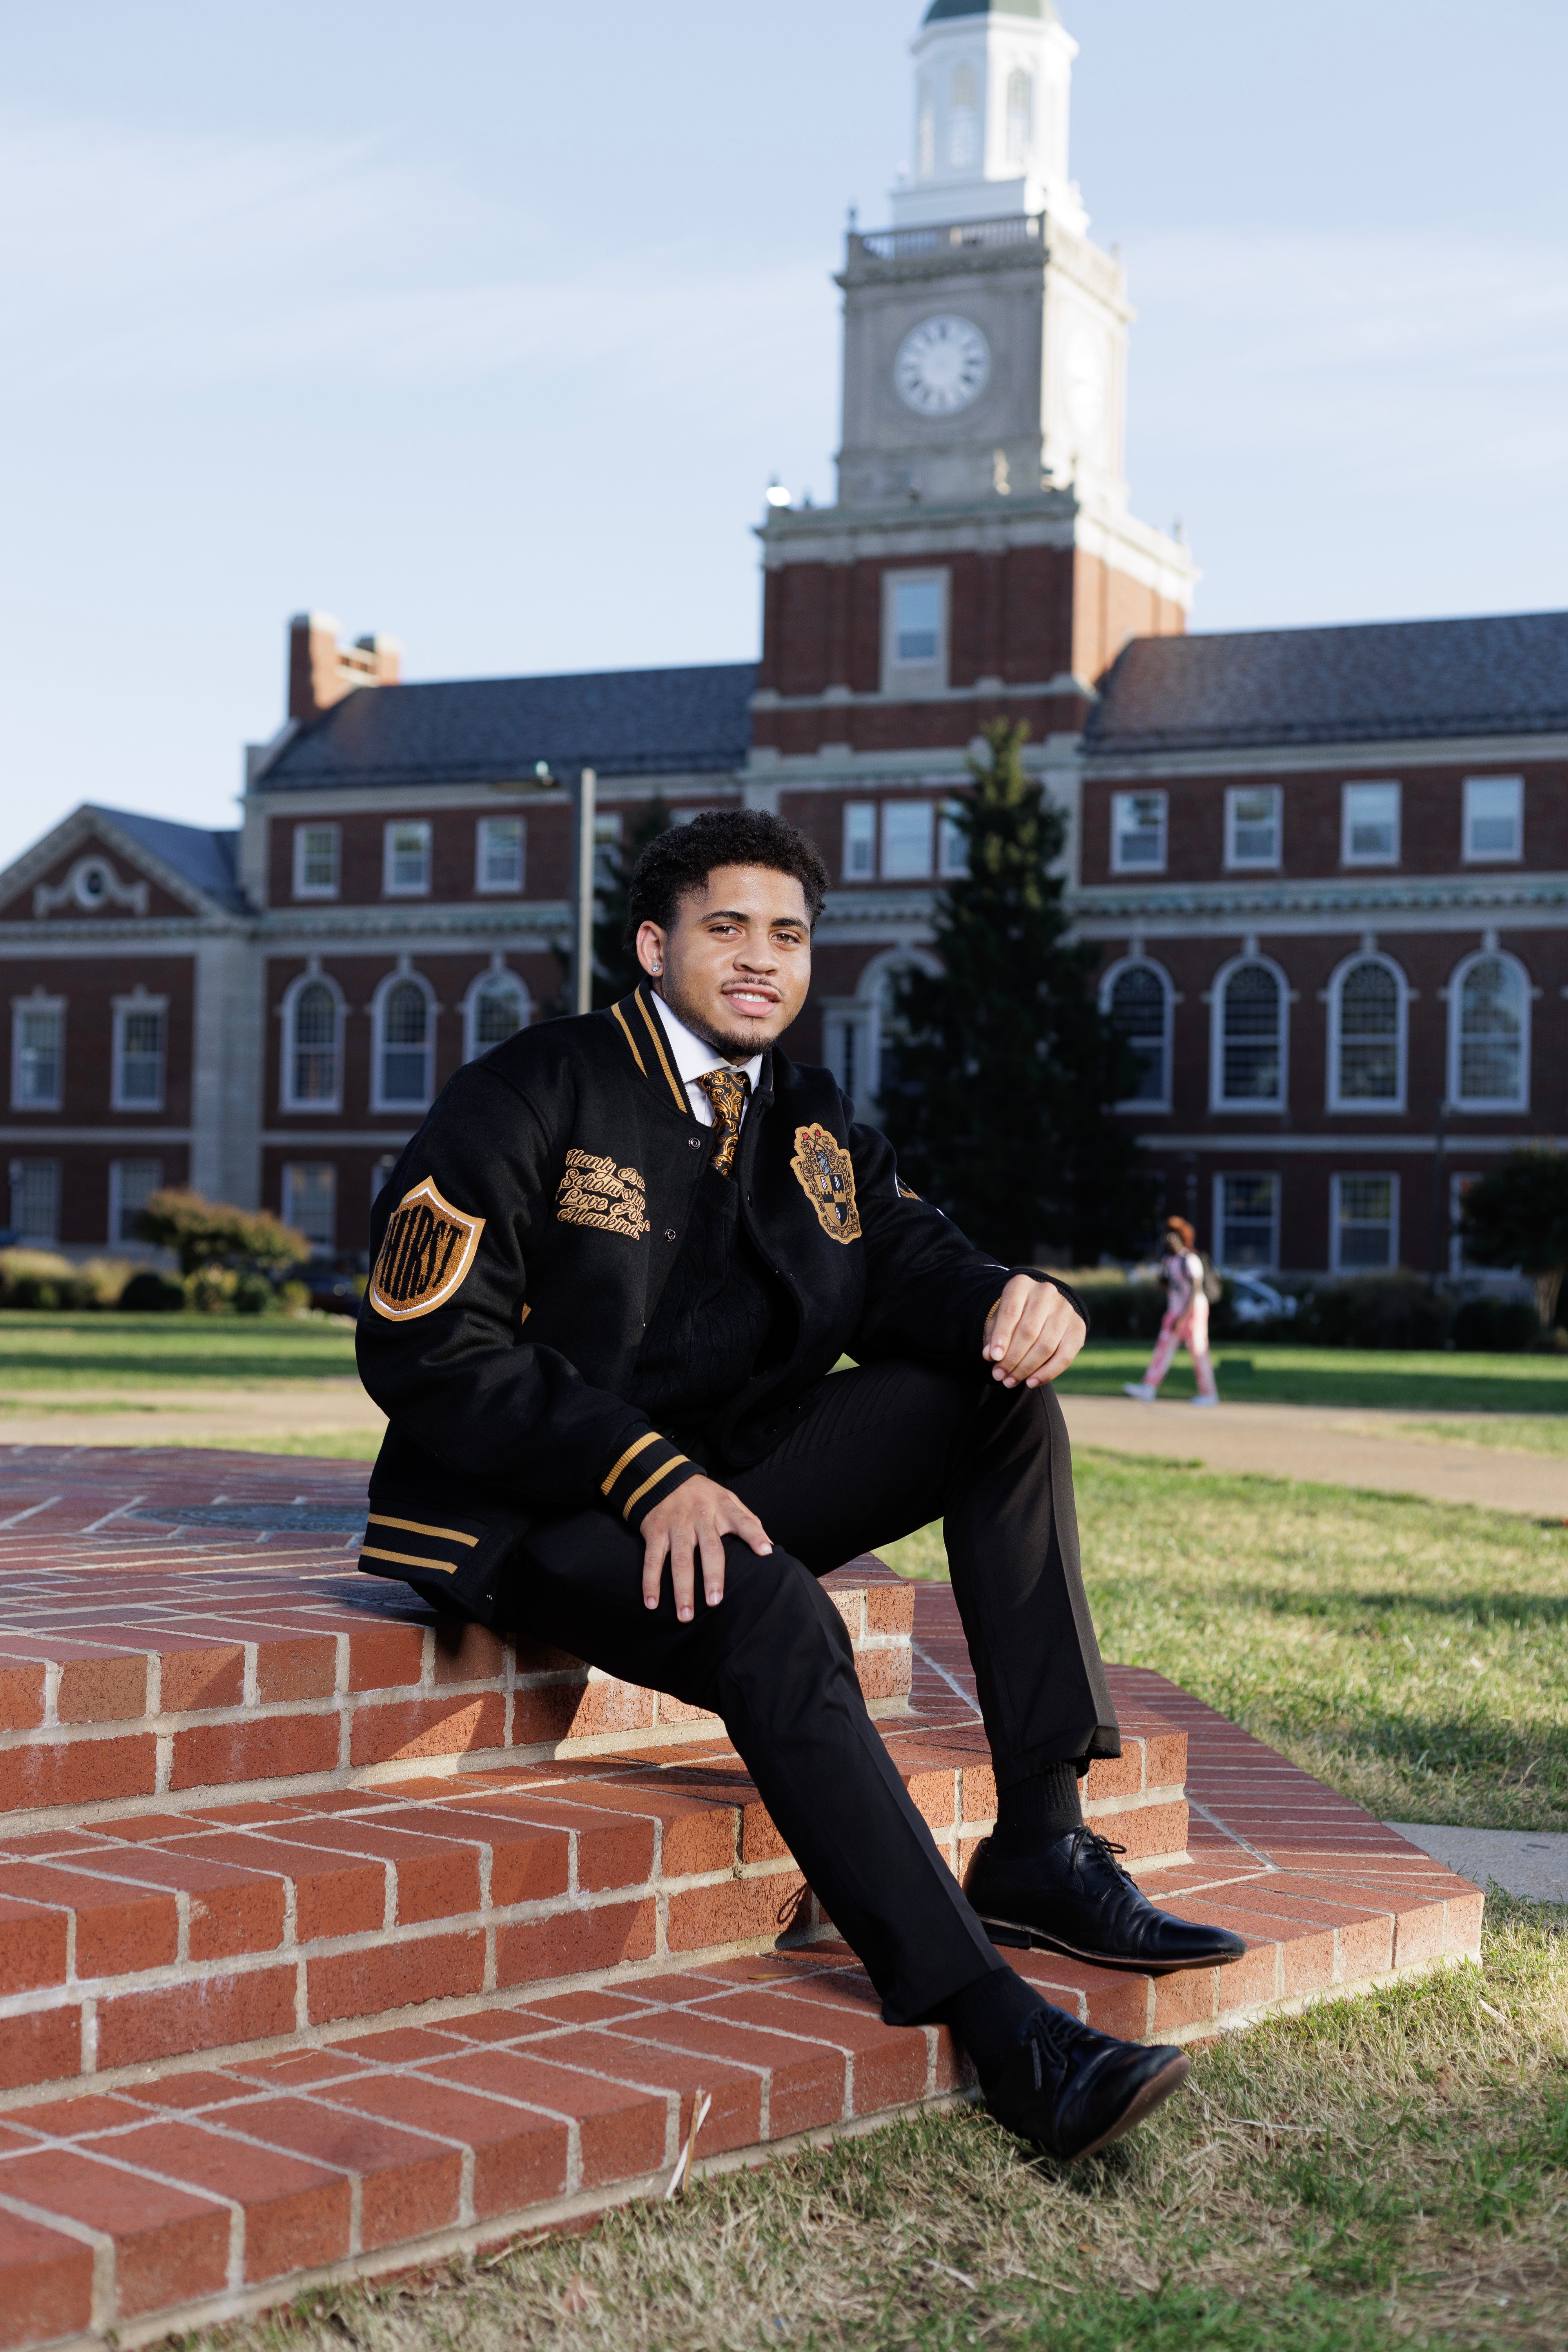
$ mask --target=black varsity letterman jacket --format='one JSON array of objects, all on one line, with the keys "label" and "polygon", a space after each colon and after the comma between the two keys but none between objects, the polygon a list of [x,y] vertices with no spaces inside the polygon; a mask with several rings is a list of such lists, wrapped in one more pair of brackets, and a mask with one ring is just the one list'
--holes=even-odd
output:
[{"label": "black varsity letterman jacket", "polygon": [[[679,1253],[713,1135],[692,1116],[646,983],[608,1011],[523,1029],[452,1077],[403,1154],[372,1213],[373,1270],[356,1332],[360,1375],[390,1423],[373,1475],[363,1566],[486,1620],[497,1612],[499,1580],[535,1517],[598,1504],[631,1525],[700,1468],[625,1397],[663,1285]],[[742,1125],[735,1167],[740,1217],[794,1311],[793,1343],[741,1390],[708,1434],[720,1459],[740,1468],[767,1454],[763,1427],[842,1358],[978,1361],[985,1319],[1011,1270],[973,1247],[950,1221],[900,1183],[891,1145],[860,1123],[829,1071],[796,1065],[771,1048]]]}]

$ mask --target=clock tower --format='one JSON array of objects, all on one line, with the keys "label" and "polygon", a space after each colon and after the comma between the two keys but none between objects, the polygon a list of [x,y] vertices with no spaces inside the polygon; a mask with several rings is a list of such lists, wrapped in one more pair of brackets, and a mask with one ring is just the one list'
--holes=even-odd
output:
[{"label": "clock tower", "polygon": [[887,229],[850,232],[839,283],[844,298],[843,419],[836,506],[773,508],[763,528],[766,614],[751,774],[813,773],[826,789],[853,789],[880,767],[937,777],[993,716],[1025,719],[1041,759],[1048,739],[1077,738],[1102,676],[1129,637],[1182,631],[1196,575],[1185,548],[1131,515],[1123,460],[1128,302],[1121,260],[1095,245],[1068,164],[1070,71],[1079,49],[1049,0],[931,0],[913,39],[912,165],[899,176]]}]

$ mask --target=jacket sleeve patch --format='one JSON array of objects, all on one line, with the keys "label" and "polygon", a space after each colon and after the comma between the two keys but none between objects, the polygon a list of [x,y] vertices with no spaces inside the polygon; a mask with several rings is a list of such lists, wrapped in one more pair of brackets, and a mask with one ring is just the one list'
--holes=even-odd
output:
[{"label": "jacket sleeve patch", "polygon": [[383,1317],[395,1321],[412,1319],[431,1313],[452,1298],[470,1269],[486,1221],[453,1208],[428,1177],[405,1194],[389,1223],[369,1286],[370,1305]]},{"label": "jacket sleeve patch", "polygon": [[556,1197],[557,1220],[637,1239],[651,1231],[646,1209],[646,1185],[642,1175],[631,1166],[616,1169],[609,1156],[594,1156],[575,1148],[567,1151],[565,1169]]},{"label": "jacket sleeve patch", "polygon": [[823,1230],[833,1239],[847,1245],[860,1238],[861,1227],[855,1193],[853,1165],[849,1153],[826,1128],[815,1123],[796,1128],[791,1166]]}]

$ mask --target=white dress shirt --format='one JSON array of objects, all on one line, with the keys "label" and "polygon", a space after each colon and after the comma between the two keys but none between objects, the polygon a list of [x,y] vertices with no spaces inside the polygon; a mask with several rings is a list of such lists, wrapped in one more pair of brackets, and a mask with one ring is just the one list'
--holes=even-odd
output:
[{"label": "white dress shirt", "polygon": [[[734,1063],[689,1029],[659,997],[658,1014],[696,1119],[704,1126],[714,1125],[713,1108],[708,1096],[696,1082],[702,1075],[716,1069],[743,1070],[754,1093],[760,1076],[763,1056],[760,1054],[742,1064]],[[741,1117],[742,1122],[751,1099],[749,1094]]]}]

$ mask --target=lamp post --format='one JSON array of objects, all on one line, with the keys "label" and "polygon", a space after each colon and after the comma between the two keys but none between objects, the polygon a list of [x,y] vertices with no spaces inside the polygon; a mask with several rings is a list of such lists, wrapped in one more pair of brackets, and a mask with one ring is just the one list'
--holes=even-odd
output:
[{"label": "lamp post", "polygon": [[584,765],[561,778],[552,769],[548,761],[541,760],[534,764],[535,780],[542,787],[565,787],[573,811],[572,912],[569,994],[572,1011],[581,1015],[593,1010],[593,948],[596,796],[596,771]]}]

